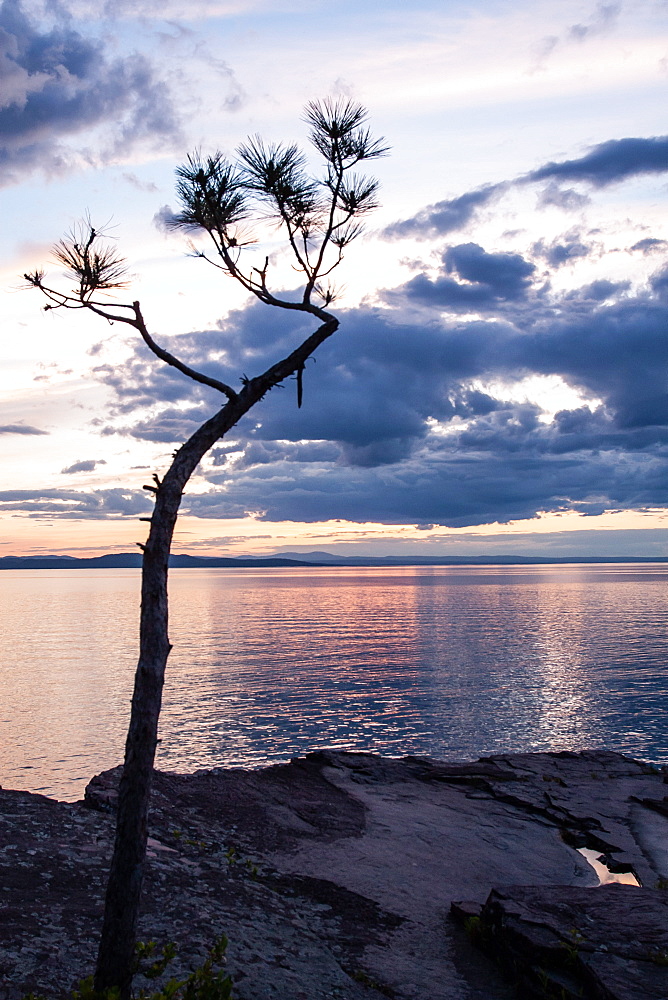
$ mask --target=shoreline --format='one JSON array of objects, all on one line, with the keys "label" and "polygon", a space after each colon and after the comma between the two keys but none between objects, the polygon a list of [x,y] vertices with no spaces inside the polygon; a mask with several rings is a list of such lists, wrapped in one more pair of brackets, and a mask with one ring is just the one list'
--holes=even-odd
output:
[{"label": "shoreline", "polygon": [[[496,755],[469,763],[449,764],[419,757],[391,758],[362,753],[322,751],[255,771],[222,768],[185,775],[156,772],[150,824],[150,843],[140,938],[177,943],[182,969],[200,961],[216,935],[224,931],[229,939],[228,962],[238,1000],[325,1000],[373,1000],[386,995],[404,1000],[502,1000],[515,996],[497,965],[478,950],[450,914],[452,906],[491,906],[492,918],[525,929],[564,905],[564,892],[575,899],[569,919],[580,920],[608,894],[625,929],[649,920],[659,956],[668,945],[668,892],[654,887],[668,880],[668,799],[664,772],[610,751]],[[17,1000],[31,990],[55,996],[91,971],[113,828],[113,804],[119,768],[95,777],[88,785],[86,803],[61,803],[27,792],[0,791],[2,829],[0,934],[1,1000]],[[641,973],[646,997],[666,998],[667,969],[631,954],[612,964],[604,942],[591,940],[587,956],[608,955],[596,974],[605,984],[606,968],[624,980],[605,987],[622,1000]],[[590,846],[604,853],[614,865],[631,867],[644,887],[597,887],[598,878],[575,846]],[[536,963],[525,941],[527,969]],[[550,924],[558,956],[559,928]],[[659,973],[662,992],[649,980]]]},{"label": "shoreline", "polygon": [[[202,557],[183,554],[171,554],[169,564],[171,568],[353,568],[446,567],[511,566],[574,565],[668,565],[668,556],[577,556],[561,557],[508,555],[486,556],[401,557],[397,556],[373,557],[336,557],[323,552],[323,560],[285,558],[280,556],[264,557]],[[86,558],[67,556],[0,556],[0,570],[15,569],[77,569],[142,568],[142,555],[134,553],[118,553]]]}]

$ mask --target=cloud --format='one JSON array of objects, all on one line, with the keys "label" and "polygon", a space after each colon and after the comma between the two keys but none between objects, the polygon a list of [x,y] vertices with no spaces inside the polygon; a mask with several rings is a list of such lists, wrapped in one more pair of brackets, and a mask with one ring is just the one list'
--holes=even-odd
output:
[{"label": "cloud", "polygon": [[538,207],[543,208],[556,207],[566,211],[571,211],[580,209],[590,203],[590,197],[571,188],[562,188],[554,181],[550,181],[540,193],[538,201]]},{"label": "cloud", "polygon": [[[78,17],[97,18],[102,13],[111,20],[117,18],[140,19],[146,17],[157,16],[164,20],[173,19],[167,23],[177,31],[186,31],[179,22],[184,18],[184,9],[182,0],[67,0],[67,5]],[[250,11],[260,12],[264,9],[272,9],[272,0],[189,0],[187,11],[189,20],[235,15]]]},{"label": "cloud", "polygon": [[529,286],[535,266],[516,253],[499,252],[489,253],[476,243],[467,243],[449,247],[443,255],[443,260],[447,270],[453,272],[466,281],[488,286],[498,298],[513,299],[521,297]]},{"label": "cloud", "polygon": [[103,465],[107,464],[105,460],[86,460],[82,461],[79,461],[61,470],[61,474],[74,474],[82,472],[88,472],[93,471],[99,465]]},{"label": "cloud", "polygon": [[38,435],[46,435],[48,432],[32,426],[20,423],[16,424],[0,425],[0,434]]},{"label": "cloud", "polygon": [[[416,296],[415,278],[393,291],[394,310],[365,307],[343,313],[340,332],[323,346],[305,372],[304,410],[296,410],[292,384],[274,390],[241,427],[244,439],[268,442],[328,441],[354,448],[425,438],[427,418],[472,420],[506,404],[470,386],[481,379],[514,381],[529,374],[557,376],[596,399],[603,399],[619,427],[628,424],[633,407],[646,409],[652,386],[658,400],[668,365],[668,270],[653,275],[650,288],[630,296],[627,283],[601,280],[549,297],[542,288],[530,295],[533,266],[520,255],[488,253],[476,244],[463,244],[444,252],[444,268],[456,268],[458,277],[485,278],[486,282],[447,279],[487,301],[495,300],[494,313],[483,320],[442,318],[443,299],[435,294],[422,300],[428,312],[416,319],[400,321],[400,302],[410,303]],[[140,348],[122,369],[99,367],[98,374],[118,394],[117,415],[122,431],[156,440],[177,441],[208,416],[220,397],[158,364]],[[260,372],[301,338],[306,330],[285,313],[270,318],[262,304],[254,304],[230,314],[218,329],[165,339],[165,345],[212,375],[234,383],[240,372]],[[430,282],[438,291],[440,278]]]},{"label": "cloud", "polygon": [[[252,509],[263,519],[316,521],[330,518],[460,526],[531,517],[543,510],[597,513],[605,509],[642,509],[665,504],[668,475],[668,268],[651,276],[646,286],[632,292],[627,282],[600,279],[567,291],[552,291],[546,283],[537,284],[535,266],[520,254],[499,253],[471,243],[455,245],[443,251],[439,276],[420,275],[388,293],[383,307],[366,306],[341,313],[341,328],[320,350],[304,374],[304,406],[298,411],[292,382],[272,391],[214,451],[202,469],[210,491],[186,496],[184,510],[202,518],[237,517]],[[218,395],[162,368],[139,347],[124,369],[99,369],[100,376],[117,391],[117,411],[108,429],[158,441],[178,442],[219,405]],[[232,385],[241,373],[256,374],[289,350],[307,331],[302,321],[254,303],[229,315],[217,328],[167,339],[164,345]],[[561,379],[582,401],[546,417],[539,404],[521,398],[512,388],[527,378]],[[479,319],[461,315],[465,295],[475,297]]]},{"label": "cloud", "polygon": [[604,34],[612,29],[622,8],[621,2],[610,4],[598,4],[593,17],[589,23],[578,23],[570,25],[561,36],[557,35],[545,36],[536,47],[536,62],[529,70],[530,75],[544,68],[545,61],[559,48],[564,45],[582,44],[599,35]]},{"label": "cloud", "polygon": [[668,136],[644,138],[630,137],[606,141],[595,146],[582,157],[560,161],[551,161],[531,172],[508,181],[485,185],[451,199],[439,202],[424,209],[411,218],[390,224],[382,231],[381,236],[388,240],[408,238],[431,239],[465,229],[477,216],[481,209],[490,205],[513,188],[548,181],[539,198],[539,207],[555,206],[570,211],[581,208],[589,202],[588,196],[570,188],[564,189],[561,185],[565,180],[588,184],[597,189],[638,176],[668,172]]},{"label": "cloud", "polygon": [[652,238],[646,238],[637,242],[631,246],[630,250],[640,252],[646,255],[658,251],[662,251],[668,247],[668,241],[662,239]]},{"label": "cloud", "polygon": [[[341,453],[334,443],[326,441],[293,442],[287,441],[250,441],[239,454],[239,458],[234,465],[235,471],[253,466],[272,464],[278,461],[312,464],[318,462],[337,461]],[[213,457],[213,465],[223,464],[220,459],[229,454],[222,449],[217,449]]]},{"label": "cloud", "polygon": [[[561,234],[540,239],[521,254],[465,239],[443,246],[403,284],[378,294],[378,304],[340,311],[341,327],[305,368],[303,408],[297,409],[293,380],[273,389],[209,455],[198,470],[209,488],[186,496],[183,509],[201,518],[231,518],[253,511],[266,520],[320,521],[335,518],[403,524],[473,525],[535,517],[540,511],[598,513],[605,509],[642,510],[665,504],[668,472],[668,267],[646,275],[645,285],[604,275],[602,247],[581,220]],[[387,239],[406,235],[437,239],[466,225],[513,187],[541,184],[541,197],[566,211],[581,211],[582,199],[569,183],[598,188],[632,176],[668,169],[668,139],[620,139],[597,145],[580,157],[547,164],[510,182],[492,184],[435,204],[384,231]],[[124,366],[98,365],[95,373],[113,392],[113,406],[98,426],[104,436],[118,434],[171,446],[184,440],[222,404],[220,395],[158,362],[139,341]],[[233,386],[259,373],[292,350],[313,328],[310,317],[252,302],[207,329],[164,338],[163,346],[195,367]],[[587,260],[588,282],[564,289],[557,269]],[[664,248],[665,242],[648,232],[630,250],[647,255]],[[564,387],[564,401],[540,403],[540,382]],[[159,225],[168,221],[172,210],[166,205],[155,216]],[[120,502],[113,494],[89,515]],[[593,281],[589,261],[598,265]]]},{"label": "cloud", "polygon": [[113,488],[87,492],[51,489],[43,490],[10,490],[0,491],[0,511],[10,511],[19,512],[32,518],[87,519],[96,520],[123,517],[138,517],[150,512],[151,505],[144,492],[131,489]]},{"label": "cloud", "polygon": [[85,37],[72,28],[64,15],[54,27],[46,28],[29,17],[20,0],[4,0],[0,6],[0,182],[7,183],[24,178],[26,170],[60,171],[73,164],[75,156],[67,142],[104,124],[113,135],[111,143],[97,153],[103,158],[111,158],[140,142],[152,144],[172,144],[179,134],[179,123],[168,88],[157,76],[150,61],[140,53],[113,59],[107,57],[103,41]]},{"label": "cloud", "polygon": [[178,217],[178,213],[176,213],[172,210],[171,206],[166,204],[161,207],[154,215],[152,220],[155,227],[158,231],[165,233],[172,233],[174,224]]},{"label": "cloud", "polygon": [[153,182],[143,182],[133,172],[124,172],[122,175],[123,179],[130,185],[138,190],[151,193],[157,192],[159,187]]},{"label": "cloud", "polygon": [[610,4],[598,4],[595,15],[589,24],[578,23],[571,26],[568,31],[568,38],[574,41],[581,42],[591,37],[605,32],[609,30],[615,22],[621,10],[621,3],[614,3]]},{"label": "cloud", "polygon": [[572,230],[548,242],[542,239],[534,243],[531,248],[532,255],[544,260],[551,268],[556,269],[562,266],[590,256],[594,249],[593,245],[585,242],[577,230]]},{"label": "cloud", "polygon": [[125,426],[116,426],[109,424],[101,428],[101,434],[106,437],[116,434],[125,434],[140,440],[167,443],[186,440],[211,413],[204,405],[196,407],[191,407],[187,409],[171,408],[162,408],[157,420],[153,417]]},{"label": "cloud", "polygon": [[645,138],[625,138],[606,141],[593,147],[588,153],[581,157],[562,161],[552,161],[526,175],[522,180],[531,183],[553,179],[586,182],[598,188],[633,177],[651,173],[663,173],[668,171],[668,136]]},{"label": "cloud", "polygon": [[[638,454],[621,463],[614,454],[597,453],[586,456],[521,448],[520,440],[496,453],[491,435],[486,446],[477,438],[475,451],[451,444],[431,442],[410,459],[394,467],[326,467],[309,477],[285,464],[253,468],[209,493],[186,497],[187,512],[203,518],[239,517],[262,502],[261,519],[269,521],[294,520],[311,522],[339,518],[353,521],[395,524],[429,523],[457,527],[530,518],[542,510],[595,514],[611,507],[618,509],[660,506],[666,497],[665,444],[662,456]],[[497,428],[507,442],[508,425]]]},{"label": "cloud", "polygon": [[[534,264],[515,253],[490,253],[474,242],[450,247],[443,254],[443,273],[433,280],[423,273],[416,276],[399,289],[399,294],[412,300],[458,312],[487,311],[496,307],[500,300],[517,301],[525,297],[536,269]],[[396,300],[396,293],[384,297],[388,301]]]},{"label": "cloud", "polygon": [[477,214],[480,209],[489,205],[501,196],[509,188],[507,183],[486,185],[455,198],[439,202],[424,209],[411,219],[393,223],[383,230],[383,237],[390,240],[412,237],[427,239],[448,234],[463,229]]},{"label": "cloud", "polygon": [[626,291],[630,286],[630,282],[626,281],[613,282],[607,279],[598,279],[590,283],[564,293],[564,301],[571,303],[579,302],[585,305],[602,302],[613,298]]},{"label": "cloud", "polygon": [[209,66],[213,68],[215,72],[225,82],[227,92],[221,103],[221,107],[228,111],[235,112],[239,110],[246,104],[247,96],[233,70],[227,62],[213,55],[207,56],[199,44],[197,50],[200,57],[204,57]]}]

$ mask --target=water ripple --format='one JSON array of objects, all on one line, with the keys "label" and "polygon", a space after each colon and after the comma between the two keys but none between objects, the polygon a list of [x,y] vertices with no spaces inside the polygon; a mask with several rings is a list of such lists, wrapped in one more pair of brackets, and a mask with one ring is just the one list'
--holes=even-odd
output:
[{"label": "water ripple", "polygon": [[[462,760],[493,752],[607,747],[660,763],[668,763],[668,712],[664,695],[668,647],[665,567],[608,565],[470,568],[175,570],[170,574],[172,651],[165,688],[158,760],[162,768],[183,770],[222,765],[260,766],[324,746],[359,748],[397,755],[412,753]],[[130,570],[6,571],[0,574],[0,615],[3,627],[0,783],[75,799],[92,774],[121,760],[136,653],[138,572]]]}]

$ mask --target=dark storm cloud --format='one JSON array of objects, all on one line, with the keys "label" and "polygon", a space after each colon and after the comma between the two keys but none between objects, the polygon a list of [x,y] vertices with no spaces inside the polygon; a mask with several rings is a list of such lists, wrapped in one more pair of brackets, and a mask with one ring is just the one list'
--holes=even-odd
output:
[{"label": "dark storm cloud", "polygon": [[474,242],[448,247],[443,256],[443,261],[448,272],[457,274],[459,278],[469,282],[487,286],[497,298],[514,299],[522,297],[530,284],[535,265],[527,261],[520,254],[504,252],[490,253]]},{"label": "dark storm cloud", "polygon": [[410,299],[460,312],[487,311],[494,308],[500,300],[515,301],[525,298],[536,266],[516,253],[489,253],[475,242],[449,247],[443,255],[444,273],[433,280],[421,273],[402,287],[399,293]]},{"label": "dark storm cloud", "polygon": [[668,302],[660,300],[665,287],[668,292],[668,275],[664,271],[652,280],[657,297],[641,295],[634,298],[622,298],[616,303],[563,299],[563,314],[549,323],[542,321],[529,338],[518,338],[509,347],[511,354],[530,371],[543,374],[558,374],[571,384],[604,401],[612,414],[614,425],[620,429],[668,424]]},{"label": "dark storm cloud", "polygon": [[[457,319],[458,302],[445,308],[441,297],[420,299],[417,319],[415,278],[391,293],[392,309],[366,307],[341,313],[341,330],[323,345],[304,373],[304,406],[298,411],[292,381],[272,391],[215,451],[203,468],[212,492],[186,497],[186,509],[200,517],[231,517],[258,510],[265,518],[313,521],[332,518],[457,526],[530,517],[543,510],[597,513],[604,509],[638,509],[665,504],[668,482],[668,269],[654,274],[645,288],[632,293],[627,283],[601,279],[567,292],[551,293],[522,255],[489,252],[477,244],[458,244],[443,252],[441,277],[473,292],[489,306],[483,319]],[[164,442],[178,441],[223,402],[218,395],[166,370],[139,346],[124,370],[99,369],[102,376],[118,391],[118,412],[109,429]],[[257,374],[301,339],[309,327],[258,303],[230,314],[217,329],[173,337],[164,346],[232,385],[241,373]],[[557,376],[582,395],[584,401],[547,419],[536,404],[507,397],[503,389],[487,389],[536,375]]]},{"label": "dark storm cloud", "polygon": [[111,146],[102,152],[108,156],[121,149],[125,151],[137,141],[172,142],[180,129],[167,87],[157,78],[150,61],[139,53],[116,59],[106,57],[104,41],[85,37],[71,27],[66,20],[48,29],[31,19],[20,0],[4,0],[0,6],[0,181],[9,182],[24,175],[26,169],[58,170],[68,165],[70,155],[63,141],[105,123],[113,135]]},{"label": "dark storm cloud", "polygon": [[39,435],[46,435],[48,432],[34,427],[30,425],[20,424],[14,424],[0,425],[0,434]]},{"label": "dark storm cloud", "polygon": [[668,302],[668,266],[657,272],[650,277],[650,285],[653,291],[664,303]]},{"label": "dark storm cloud", "polygon": [[[335,344],[326,341],[304,373],[304,404],[301,411],[296,408],[294,380],[272,390],[262,405],[239,424],[245,438],[269,441],[332,441],[357,448],[397,440],[420,438],[425,433],[423,416],[430,412],[450,418],[463,403],[450,401],[447,389],[461,378],[473,377],[479,368],[477,356],[494,337],[494,323],[478,324],[477,335],[469,335],[475,324],[445,332],[440,325],[390,324],[386,311],[361,309],[346,313]],[[164,339],[168,349],[214,376],[238,385],[240,374],[255,375],[295,345],[311,327],[302,321],[296,324],[293,315],[270,310],[258,303],[232,313],[217,329]],[[171,431],[174,421],[204,420],[223,400],[213,391],[193,384],[177,372],[173,375],[138,344],[136,353],[122,369],[100,367],[97,374],[118,393],[117,420],[125,432],[149,434],[160,440]],[[163,411],[146,416],[144,408],[158,401],[167,404]],[[171,440],[182,439],[175,431]]]},{"label": "dark storm cloud", "polygon": [[[488,253],[464,244],[443,257],[472,278],[486,277],[485,294],[497,295],[499,315],[480,320],[440,319],[442,302],[436,300],[437,311],[403,323],[397,320],[398,303],[415,297],[415,278],[394,291],[395,310],[363,308],[343,313],[341,329],[321,349],[306,370],[303,411],[295,408],[295,389],[290,381],[275,390],[241,425],[245,439],[269,441],[329,441],[359,449],[386,441],[405,453],[405,441],[418,441],[426,437],[425,419],[470,421],[506,406],[504,401],[471,386],[477,380],[515,380],[529,374],[556,375],[593,398],[603,400],[617,428],[663,423],[663,410],[657,410],[668,380],[668,270],[653,275],[649,289],[629,296],[627,283],[599,280],[547,300],[545,293],[529,296],[532,268],[520,255]],[[213,411],[221,397],[162,366],[140,346],[123,369],[98,368],[99,375],[119,393],[117,413],[125,431],[157,440],[176,441]],[[170,338],[164,344],[192,364],[198,359],[202,369],[233,384],[241,372],[251,375],[263,369],[302,337],[305,327],[294,328],[290,313],[274,315],[260,304],[232,313],[218,329]],[[503,299],[513,298],[517,322],[512,322]],[[156,415],[146,416],[145,406],[167,403]]]},{"label": "dark storm cloud", "polygon": [[241,517],[245,511],[262,509],[260,516],[270,520],[316,521],[340,518],[358,522],[377,521],[392,524],[427,522],[451,526],[462,526],[530,518],[539,510],[570,511],[593,514],[613,506],[618,509],[657,506],[664,504],[667,481],[664,455],[662,462],[653,457],[635,456],[621,464],[614,455],[571,456],[521,452],[469,454],[451,446],[431,449],[391,469],[325,467],[309,477],[287,465],[260,466],[230,480],[212,493],[187,497],[187,510],[198,517]]}]

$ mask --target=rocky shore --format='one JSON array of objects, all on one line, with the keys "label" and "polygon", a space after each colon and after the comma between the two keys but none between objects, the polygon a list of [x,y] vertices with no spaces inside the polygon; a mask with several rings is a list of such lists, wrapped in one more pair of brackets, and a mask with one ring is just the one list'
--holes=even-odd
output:
[{"label": "rocky shore", "polygon": [[[514,997],[590,997],[594,1000],[666,1000],[668,994],[668,797],[664,773],[629,758],[607,752],[501,755],[466,764],[326,751],[262,770],[219,769],[187,775],[156,773],[141,938],[179,945],[174,975],[202,961],[210,944],[223,932],[229,937],[228,962],[238,1000],[379,1000],[510,1000]],[[57,998],[92,970],[113,832],[113,816],[118,768],[92,779],[83,803],[67,804],[19,791],[0,790],[0,1000],[17,1000],[30,991]],[[576,848],[600,851],[611,869],[633,872],[641,886],[599,885],[598,875]]]}]

